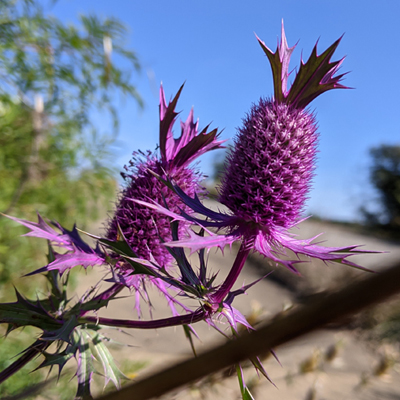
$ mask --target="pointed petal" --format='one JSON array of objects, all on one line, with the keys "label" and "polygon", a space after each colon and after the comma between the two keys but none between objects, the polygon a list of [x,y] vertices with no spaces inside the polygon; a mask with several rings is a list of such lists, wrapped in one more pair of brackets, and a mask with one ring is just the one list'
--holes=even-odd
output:
[{"label": "pointed petal", "polygon": [[283,246],[297,254],[301,254],[327,262],[335,262],[344,264],[359,269],[370,272],[375,272],[373,271],[358,265],[346,259],[352,255],[361,254],[375,253],[377,252],[365,250],[365,251],[356,248],[360,246],[355,245],[344,247],[325,247],[314,244],[311,243],[312,239],[304,240],[296,240],[284,235],[281,235],[280,242]]},{"label": "pointed petal", "polygon": [[38,223],[36,223],[3,214],[2,215],[23,225],[32,230],[22,236],[29,236],[41,238],[46,239],[54,243],[59,246],[63,247],[69,250],[73,250],[71,244],[67,235],[61,235],[48,225],[38,213]]},{"label": "pointed petal", "polygon": [[280,46],[279,44],[275,53],[274,53],[256,36],[259,43],[269,60],[272,69],[274,85],[274,97],[277,102],[283,102],[286,96],[287,90],[288,70],[289,66],[290,58],[295,46],[290,48],[288,47],[284,29],[283,20],[282,22],[281,39]]},{"label": "pointed petal", "polygon": [[95,253],[88,253],[76,250],[72,253],[60,254],[55,254],[55,260],[49,264],[35,271],[25,275],[25,276],[29,276],[48,271],[54,270],[58,270],[61,276],[66,270],[71,269],[76,266],[83,266],[85,269],[90,266],[99,265],[103,265],[106,260]]},{"label": "pointed petal", "polygon": [[341,37],[336,41],[326,50],[321,55],[317,56],[317,46],[316,44],[306,64],[302,62],[300,68],[290,89],[286,102],[291,104],[297,108],[304,108],[313,100],[321,94],[328,90],[340,88],[346,89],[347,87],[339,83],[342,78],[345,74],[334,76],[345,58],[338,61],[330,62],[332,56],[341,41]]},{"label": "pointed petal", "polygon": [[255,238],[254,247],[259,253],[272,260],[275,262],[283,265],[294,273],[299,274],[298,270],[294,266],[294,264],[303,262],[299,260],[289,260],[283,259],[278,257],[279,252],[274,248],[274,242],[262,232],[260,230]]},{"label": "pointed petal", "polygon": [[218,247],[222,250],[227,245],[232,245],[236,241],[240,239],[240,236],[236,235],[215,235],[204,237],[197,235],[193,232],[189,231],[190,238],[165,243],[163,244],[169,247],[181,247],[190,248],[190,253],[192,254],[197,251],[204,248],[209,249],[213,247]]}]

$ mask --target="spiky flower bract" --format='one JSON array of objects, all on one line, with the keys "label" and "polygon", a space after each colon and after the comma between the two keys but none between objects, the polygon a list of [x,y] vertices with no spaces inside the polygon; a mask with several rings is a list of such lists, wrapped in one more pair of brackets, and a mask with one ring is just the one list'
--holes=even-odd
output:
[{"label": "spiky flower bract", "polygon": [[289,228],[297,223],[309,190],[315,163],[317,136],[317,128],[314,115],[305,108],[313,99],[327,90],[346,87],[338,83],[343,75],[333,76],[343,61],[329,62],[341,39],[332,44],[322,55],[318,56],[316,45],[307,63],[302,63],[291,87],[287,91],[288,72],[290,57],[294,49],[288,47],[283,26],[281,41],[274,54],[259,38],[258,40],[269,60],[272,68],[274,85],[274,97],[270,99],[262,99],[252,107],[239,130],[234,147],[228,157],[227,167],[221,183],[219,200],[238,216],[247,221],[252,221],[270,231],[276,227]]},{"label": "spiky flower bract", "polygon": [[[181,210],[190,213],[190,209],[172,192],[156,178],[154,174],[162,177],[171,176],[190,196],[201,195],[204,191],[200,184],[202,175],[196,170],[188,166],[195,158],[207,151],[220,148],[222,142],[217,140],[217,129],[207,132],[208,127],[198,133],[198,122],[193,122],[193,109],[185,122],[181,122],[181,135],[178,139],[174,139],[172,129],[177,115],[175,108],[183,86],[180,89],[172,101],[167,106],[163,89],[161,85],[160,94],[160,156],[150,153],[141,158],[134,157],[127,169],[128,173],[121,174],[128,183],[121,195],[107,233],[108,238],[114,240],[118,235],[118,225],[132,249],[140,258],[149,260],[152,256],[158,264],[164,267],[170,263],[172,257],[162,243],[172,239],[169,218],[157,213],[144,206],[132,201],[132,199],[148,201],[150,199],[164,205],[172,211],[177,212]],[[185,224],[180,224],[180,234],[185,228]]]}]

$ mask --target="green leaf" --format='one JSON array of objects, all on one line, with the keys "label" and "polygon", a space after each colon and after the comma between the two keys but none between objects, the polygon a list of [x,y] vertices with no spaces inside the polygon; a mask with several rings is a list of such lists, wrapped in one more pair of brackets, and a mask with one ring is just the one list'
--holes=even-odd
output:
[{"label": "green leaf", "polygon": [[28,325],[35,326],[43,330],[47,330],[51,331],[59,329],[62,325],[62,323],[51,316],[44,308],[39,300],[35,304],[25,299],[16,290],[18,301],[13,303],[4,303],[0,304],[0,323],[6,323],[14,329],[17,327],[28,326]]},{"label": "green leaf", "polygon": [[236,368],[239,384],[242,397],[243,400],[254,400],[254,398],[245,384],[242,370],[240,364],[239,364],[235,366],[237,367]]},{"label": "green leaf", "polygon": [[72,316],[69,320],[63,322],[62,326],[59,329],[50,331],[45,331],[43,335],[42,336],[42,340],[61,340],[67,343],[72,344],[72,336],[71,334],[74,330],[79,324],[76,316]]},{"label": "green leaf", "polygon": [[183,327],[185,335],[189,341],[190,343],[191,348],[195,357],[197,357],[196,351],[193,340],[192,334],[195,334],[193,328],[187,325],[183,325]]},{"label": "green leaf", "polygon": [[105,380],[105,387],[109,381],[112,381],[116,388],[119,389],[121,388],[121,379],[128,379],[119,369],[116,365],[114,361],[113,357],[106,346],[103,339],[99,333],[94,331],[86,330],[85,333],[92,339],[93,353],[96,358],[100,361],[103,367]]},{"label": "green leaf", "polygon": [[77,358],[78,362],[77,376],[78,380],[78,387],[76,395],[74,400],[89,400],[93,399],[90,392],[90,386],[93,374],[95,370],[93,364],[92,359],[92,355],[88,341],[80,331],[76,330],[74,333],[74,339],[77,345],[78,349],[78,354]]},{"label": "green leaf", "polygon": [[76,347],[74,346],[68,346],[65,350],[59,353],[57,353],[51,354],[46,352],[42,352],[42,354],[45,358],[45,360],[35,369],[38,369],[43,368],[48,366],[51,367],[55,365],[57,365],[59,369],[58,376],[59,377],[60,377],[62,370],[67,362],[72,358],[73,358],[76,351]]}]

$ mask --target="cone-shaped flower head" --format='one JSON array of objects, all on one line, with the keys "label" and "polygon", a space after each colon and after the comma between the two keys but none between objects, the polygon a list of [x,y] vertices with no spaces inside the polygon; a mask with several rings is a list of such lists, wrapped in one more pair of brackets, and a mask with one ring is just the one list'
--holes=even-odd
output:
[{"label": "cone-shaped flower head", "polygon": [[272,67],[274,86],[274,99],[262,99],[252,107],[245,119],[236,139],[234,148],[228,156],[225,173],[220,188],[220,201],[242,219],[256,223],[268,229],[276,227],[289,228],[297,222],[309,190],[315,162],[317,137],[317,128],[313,114],[304,108],[318,95],[330,89],[345,87],[338,82],[343,75],[333,77],[342,61],[330,62],[331,57],[339,43],[340,39],[319,56],[315,47],[307,63],[302,63],[291,87],[287,90],[289,60],[294,47],[288,47],[282,24],[282,38],[275,54],[258,39],[261,46],[268,58]]},{"label": "cone-shaped flower head", "polygon": [[[160,156],[150,153],[137,158],[135,153],[129,167],[125,167],[128,172],[121,175],[128,183],[122,193],[114,215],[108,228],[107,237],[112,240],[117,239],[118,225],[132,249],[140,258],[150,259],[151,254],[160,266],[166,266],[172,258],[166,249],[161,243],[172,239],[169,218],[135,202],[131,199],[149,201],[150,199],[166,206],[172,211],[178,212],[180,210],[190,211],[179,198],[156,178],[153,173],[165,178],[167,175],[175,180],[189,195],[201,194],[203,190],[199,183],[202,177],[195,169],[190,168],[189,164],[202,154],[210,150],[220,148],[222,142],[217,140],[217,129],[207,132],[208,126],[198,133],[198,122],[193,122],[193,108],[190,112],[186,122],[181,122],[181,134],[179,138],[175,139],[172,131],[177,115],[175,108],[183,87],[181,87],[175,97],[167,105],[162,85],[160,91]],[[185,224],[181,224],[181,230],[185,229]]]}]

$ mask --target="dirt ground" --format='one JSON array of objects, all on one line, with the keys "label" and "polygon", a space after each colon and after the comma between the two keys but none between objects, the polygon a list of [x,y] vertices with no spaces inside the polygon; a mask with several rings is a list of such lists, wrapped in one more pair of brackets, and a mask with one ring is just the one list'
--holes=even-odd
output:
[{"label": "dirt ground", "polygon": [[[294,400],[400,399],[400,369],[397,363],[385,373],[373,375],[383,361],[398,357],[393,347],[373,344],[360,339],[352,330],[325,329],[303,337],[275,349],[281,365],[271,356],[264,361],[264,366],[276,387],[263,378],[259,379],[251,368],[246,369],[247,380],[254,389],[255,399]],[[367,272],[348,273],[349,268],[338,265],[326,266],[320,262],[302,265],[302,275],[286,277],[286,271],[278,271],[276,278],[267,277],[250,289],[247,294],[235,299],[234,306],[246,316],[259,309],[265,318],[271,317],[302,297],[326,289],[333,289],[356,279]],[[166,328],[158,331],[129,330],[129,335],[113,330],[106,332],[113,338],[132,347],[120,346],[113,351],[120,364],[123,359],[145,362],[146,366],[134,378],[138,379],[193,355],[181,328]],[[353,260],[366,267],[377,270],[385,267],[400,259],[400,245],[387,242],[353,233],[337,225],[324,225],[320,222],[304,221],[296,231],[299,237],[307,238],[323,231],[327,246],[336,246],[356,244],[365,244],[365,248],[388,253],[356,256]],[[223,379],[220,374],[173,393],[165,395],[163,399],[189,400],[194,399],[240,399],[236,377]],[[129,296],[113,302],[100,315],[107,317],[136,319],[133,299],[127,291],[120,294]],[[201,322],[193,325],[201,340],[195,342],[196,350],[200,352],[224,341],[223,336]],[[238,285],[247,284],[263,276],[269,268],[266,261],[256,257],[247,263],[238,281]],[[224,257],[218,252],[210,252],[209,267],[212,271],[220,271],[217,279],[222,280],[232,264],[235,253],[227,250]],[[161,318],[171,315],[161,296],[153,292],[151,298],[153,309],[153,318]],[[103,276],[101,272],[90,271],[80,279],[78,293],[83,293]],[[326,360],[326,354],[333,346],[337,353],[330,362]]]}]

